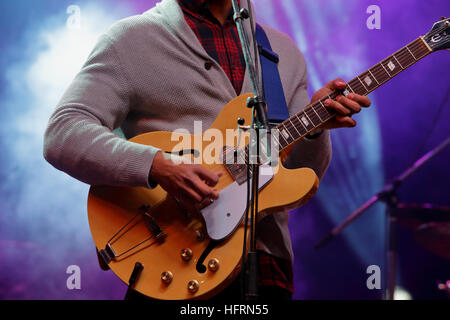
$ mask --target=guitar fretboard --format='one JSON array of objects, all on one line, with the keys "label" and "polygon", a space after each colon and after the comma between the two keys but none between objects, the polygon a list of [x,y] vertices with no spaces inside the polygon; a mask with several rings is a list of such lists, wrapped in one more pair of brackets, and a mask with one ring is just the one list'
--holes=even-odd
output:
[{"label": "guitar fretboard", "polygon": [[279,131],[279,149],[282,150],[298,140],[302,138],[336,115],[336,113],[325,107],[324,101],[328,99],[336,99],[340,94],[345,96],[351,93],[355,93],[361,95],[366,95],[373,91],[377,88],[432,52],[432,51],[420,37],[396,52],[348,82],[346,88],[342,90],[336,91],[316,102],[307,106],[301,111],[281,123],[276,127]]}]

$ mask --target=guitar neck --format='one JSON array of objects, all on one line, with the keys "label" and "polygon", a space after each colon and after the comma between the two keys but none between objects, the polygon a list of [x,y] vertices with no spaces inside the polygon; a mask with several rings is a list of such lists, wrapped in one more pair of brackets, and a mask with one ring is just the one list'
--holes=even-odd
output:
[{"label": "guitar neck", "polygon": [[326,108],[323,102],[328,99],[336,99],[338,95],[347,95],[351,93],[355,93],[361,95],[366,95],[373,91],[432,52],[431,48],[425,42],[421,36],[404,47],[351,80],[347,82],[347,87],[342,90],[336,91],[316,102],[307,106],[301,111],[281,123],[276,127],[279,131],[279,149],[282,150],[305,136],[319,127],[324,123],[335,117],[336,113]]}]

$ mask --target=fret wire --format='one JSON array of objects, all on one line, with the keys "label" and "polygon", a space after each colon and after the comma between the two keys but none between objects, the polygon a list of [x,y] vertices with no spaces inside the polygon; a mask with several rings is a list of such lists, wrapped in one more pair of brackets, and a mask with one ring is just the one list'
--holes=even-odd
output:
[{"label": "fret wire", "polygon": [[305,112],[304,112],[306,116],[309,120],[310,122],[313,126],[313,127],[317,127],[314,125],[314,123],[311,118],[308,114],[307,111],[309,110],[305,110]]},{"label": "fret wire", "polygon": [[[417,61],[420,59],[421,59],[426,56],[429,52],[429,51],[423,43],[420,38],[418,38],[416,43],[412,44],[409,49],[411,50],[411,53],[415,53],[420,55],[418,56],[414,55],[414,56]],[[423,51],[423,55],[422,53]]]},{"label": "fret wire", "polygon": [[[386,73],[386,72],[383,66],[380,63],[371,68],[373,70],[373,74],[377,81],[379,85],[380,85],[391,79],[390,74]],[[381,84],[378,80],[379,78],[382,82]],[[384,78],[387,77],[386,79]],[[386,80],[383,80],[384,79]]]},{"label": "fret wire", "polygon": [[[381,66],[390,78],[391,78],[397,74],[393,75],[386,69],[387,68],[383,65],[388,61],[393,59],[392,58],[396,60],[399,66],[404,70],[403,66],[399,60],[399,58],[403,57],[403,54],[407,54],[406,53],[403,48],[402,48],[392,55],[386,58],[377,64],[377,65],[381,65]],[[418,46],[420,47],[420,38],[419,38],[414,41],[407,46],[410,46],[412,50],[415,50]]]},{"label": "fret wire", "polygon": [[393,55],[392,55],[397,62],[403,70],[405,69],[401,64],[397,58],[396,58],[395,54]]},{"label": "fret wire", "polygon": [[309,106],[306,107],[301,111],[295,115],[294,123],[297,123],[297,128],[300,124],[301,126],[305,131],[306,132],[307,132],[307,128],[306,128],[301,120],[298,115],[302,113],[304,113],[305,109]]},{"label": "fret wire", "polygon": [[354,78],[347,83],[350,84],[351,84],[352,88],[353,88],[355,93],[358,93],[355,91],[359,91],[359,89],[363,88],[361,84],[360,83],[357,78]]},{"label": "fret wire", "polygon": [[407,45],[406,48],[415,60],[417,61],[416,57],[414,55],[408,47]]},{"label": "fret wire", "polygon": [[320,101],[322,113],[324,113],[325,117],[325,119],[331,115],[329,109],[328,110],[324,104],[324,101],[327,99],[321,99]]},{"label": "fret wire", "polygon": [[[291,118],[286,119],[283,123],[283,126],[287,132],[290,137],[292,136],[292,140],[293,139],[295,140],[291,134],[290,133],[290,132],[293,126],[294,127],[295,127],[291,120]],[[288,141],[287,139],[284,140]]]},{"label": "fret wire", "polygon": [[359,77],[354,77],[356,78],[353,78],[351,82],[354,89],[357,91],[362,90],[360,89],[365,89],[365,87],[364,87],[359,79]]},{"label": "fret wire", "polygon": [[372,76],[378,84],[380,84],[376,77],[374,76],[370,70],[369,68],[368,71]]},{"label": "fret wire", "polygon": [[323,122],[323,120],[320,116],[318,112],[315,110],[314,105],[311,106],[311,107],[315,113],[318,117],[321,122]]},{"label": "fret wire", "polygon": [[427,49],[426,47],[422,46],[421,46],[418,51],[415,52],[420,54],[419,59],[419,60],[426,56],[426,55],[430,53]]},{"label": "fret wire", "polygon": [[421,39],[416,39],[416,40],[409,44],[405,46],[406,50],[407,48],[408,50],[414,58],[416,58],[412,52],[412,51],[416,50],[422,46],[419,40]]},{"label": "fret wire", "polygon": [[299,117],[298,118],[299,113],[302,113],[300,112],[295,115],[297,119],[302,126],[305,130],[305,132],[308,132],[308,130],[305,126],[303,122],[301,121]]},{"label": "fret wire", "polygon": [[[395,58],[394,56],[397,54],[402,53],[402,51],[403,51],[405,47],[404,47],[400,49],[390,56],[390,57],[394,57]],[[420,39],[417,39],[415,40],[409,44],[412,44],[418,40]],[[389,57],[384,60],[383,61],[387,60]]]},{"label": "fret wire", "polygon": [[357,76],[358,79],[361,83],[367,92],[369,92],[368,88],[367,88],[361,80],[359,76]]},{"label": "fret wire", "polygon": [[[292,122],[294,125],[297,132],[299,132],[300,136],[301,136],[307,132],[308,130],[305,128],[303,124],[300,120],[296,114],[293,122]],[[304,129],[305,133],[302,133],[298,130],[302,130],[300,128]]]},{"label": "fret wire", "polygon": [[[408,61],[404,61],[408,63],[409,57],[410,56],[415,60],[411,60],[411,61],[406,67],[406,68],[418,61],[412,53],[410,49],[408,48],[409,44],[402,49],[398,51],[398,57],[395,57],[400,64],[401,64],[399,60],[405,59]],[[414,46],[413,50],[415,50],[415,46],[418,45],[419,45],[419,43],[415,43]],[[401,65],[404,70],[405,68]]]},{"label": "fret wire", "polygon": [[[391,74],[384,65],[387,61],[394,59],[402,70],[414,64],[414,60],[418,61],[417,57],[421,58],[431,52],[427,48],[423,39],[419,38],[409,44],[383,60],[348,82],[347,87],[354,93],[361,92],[361,94],[366,94],[371,92],[392,78],[399,73]],[[308,106],[303,110],[277,126],[277,128],[280,132],[279,136],[281,136],[285,143],[281,140],[277,139],[277,144],[283,148],[290,144],[289,139],[296,140],[293,135],[292,127],[302,138],[302,135],[298,128],[303,128],[306,133],[312,130],[308,130],[304,123],[299,117],[302,114],[309,120],[313,129],[319,125],[314,124],[312,119],[316,116],[321,123],[327,121],[333,117],[335,113],[325,107],[324,102],[327,98],[333,100],[341,93],[336,91],[312,105]],[[366,72],[371,75],[378,85],[376,87],[369,90],[360,78]],[[281,128],[283,128],[289,137],[287,138],[283,135]],[[401,61],[409,65],[404,66]],[[297,127],[298,122],[301,126]]]},{"label": "fret wire", "polygon": [[[322,120],[321,118],[314,108],[314,105],[310,105],[309,109],[311,110],[310,115],[311,118],[312,116],[313,124],[316,128],[317,127],[322,124]],[[317,124],[314,123],[314,119],[316,119]]]},{"label": "fret wire", "polygon": [[301,126],[299,121],[295,127],[294,125],[294,129],[298,132],[299,135],[298,138],[294,139],[296,140],[302,137],[306,134],[307,134],[308,130],[303,128],[305,127],[302,124]]},{"label": "fret wire", "polygon": [[282,137],[284,141],[286,141],[287,144],[285,145],[288,146],[289,144],[289,143],[283,133],[284,132],[286,132],[286,127],[282,124],[284,123],[280,123],[283,125],[284,129],[280,131],[280,137]]},{"label": "fret wire", "polygon": [[392,77],[388,71],[387,70],[382,63],[379,63],[391,79]]},{"label": "fret wire", "polygon": [[[404,55],[408,53],[403,48],[403,50],[399,50],[396,54],[390,56],[379,63],[384,70],[390,78],[391,78],[398,74],[392,75],[391,74],[386,68],[383,63],[384,63],[390,59],[392,57],[396,60],[398,64],[403,70],[405,69],[400,61],[401,60],[402,60]],[[417,42],[415,43],[413,43],[412,42],[411,47],[414,51],[416,47],[421,45]],[[411,62],[410,66],[412,64]],[[414,49],[413,47],[414,45]]]},{"label": "fret wire", "polygon": [[411,60],[412,55],[407,51],[409,50],[405,50],[406,46],[398,55],[397,59],[404,60],[405,64],[406,62],[405,69],[412,65],[415,62],[414,57]]},{"label": "fret wire", "polygon": [[368,92],[364,86],[363,86],[358,78],[355,79],[358,80],[358,84],[357,91],[358,89],[358,94],[364,95]]},{"label": "fret wire", "polygon": [[[327,119],[327,117],[331,115],[329,113],[322,101],[322,99],[320,100],[319,101],[322,107],[320,108],[320,112],[323,113],[325,119]],[[324,120],[321,121],[324,122]]]},{"label": "fret wire", "polygon": [[301,137],[301,135],[296,128],[297,127],[293,124],[295,123],[292,123],[291,119],[290,121],[290,117],[289,120],[291,123],[293,127],[298,134],[299,137]]},{"label": "fret wire", "polygon": [[330,99],[335,100],[340,93],[337,91],[332,92],[329,96],[328,94],[328,96]]},{"label": "fret wire", "polygon": [[[399,60],[403,60],[402,59],[408,56],[408,51],[404,50],[404,47],[403,50],[399,50],[396,54],[398,55],[396,56],[392,55],[403,70],[405,69]],[[385,80],[385,82],[389,80],[393,77],[389,73],[386,69],[383,64],[383,62],[385,62],[390,58],[388,57],[381,62],[379,63],[384,70],[390,78]],[[411,46],[412,49],[415,50],[418,48],[427,49],[417,41],[416,43],[412,43]],[[413,60],[408,66],[408,67],[417,62]],[[381,84],[371,90],[372,91],[381,86]],[[397,73],[394,76],[401,72],[401,71]],[[426,54],[422,57],[423,58]],[[380,71],[381,73],[381,68]]]},{"label": "fret wire", "polygon": [[[384,83],[390,79],[390,75],[386,74],[382,67],[378,64],[370,69],[372,69],[372,71],[371,72],[377,81],[377,82],[380,86],[383,82]],[[381,84],[380,82],[381,80]]]},{"label": "fret wire", "polygon": [[[404,48],[402,48],[390,56],[381,61],[381,63],[380,64],[384,67],[383,63],[385,63],[390,60],[392,60],[392,58],[396,60],[401,69],[405,69],[401,63],[400,62],[398,58],[402,57],[406,52],[405,53]],[[420,45],[419,41],[416,41],[421,39],[417,39],[411,43],[410,44],[412,49],[413,46]],[[392,77],[399,73],[396,73],[395,75],[391,75],[387,70],[386,68],[385,68],[388,73],[391,77]]]},{"label": "fret wire", "polygon": [[[359,83],[359,82],[357,78],[355,78],[351,80],[347,83],[351,84],[352,87],[355,94],[359,94],[360,90],[365,88]],[[361,93],[363,93],[362,90]]]},{"label": "fret wire", "polygon": [[364,89],[368,92],[369,91],[366,87],[361,80],[359,76],[356,77],[362,85]]},{"label": "fret wire", "polygon": [[353,89],[348,82],[347,85],[353,93],[355,93]]},{"label": "fret wire", "polygon": [[424,37],[419,37],[419,38],[421,41],[422,45],[424,45],[428,52],[432,52],[432,50],[428,43],[425,41]]},{"label": "fret wire", "polygon": [[320,102],[320,103],[325,110],[326,110],[326,108],[322,101],[322,99],[318,101]]},{"label": "fret wire", "polygon": [[[406,50],[407,48],[410,54],[411,52],[412,57],[413,55],[414,60],[418,61],[417,60],[417,59],[413,52],[410,50],[412,49],[414,50],[420,47],[420,45],[421,44],[417,43],[413,45],[418,47],[414,48],[413,47],[411,43],[411,49],[408,47],[409,45],[410,44],[406,45]],[[417,40],[419,40],[418,38]]]}]

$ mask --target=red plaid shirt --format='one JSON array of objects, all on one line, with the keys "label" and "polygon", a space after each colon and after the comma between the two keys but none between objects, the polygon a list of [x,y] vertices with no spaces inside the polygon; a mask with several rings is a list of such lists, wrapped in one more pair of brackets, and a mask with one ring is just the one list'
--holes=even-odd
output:
[{"label": "red plaid shirt", "polygon": [[245,61],[243,55],[238,32],[232,18],[232,12],[223,25],[214,17],[208,8],[205,0],[178,0],[183,10],[186,21],[194,32],[207,53],[220,65],[230,80],[237,94],[240,94],[244,78],[245,70]]},{"label": "red plaid shirt", "polygon": [[[223,26],[212,14],[208,8],[206,0],[179,0],[180,5],[183,10],[186,21],[194,32],[207,53],[216,61],[217,61],[229,78],[237,94],[240,94],[245,74],[245,61],[243,56],[242,49],[236,26],[232,19],[232,13]],[[274,257],[261,251],[258,253],[259,259],[259,285],[270,286],[278,286],[288,290],[293,294],[293,274],[292,265],[290,261]],[[207,64],[204,65],[208,68]]]}]

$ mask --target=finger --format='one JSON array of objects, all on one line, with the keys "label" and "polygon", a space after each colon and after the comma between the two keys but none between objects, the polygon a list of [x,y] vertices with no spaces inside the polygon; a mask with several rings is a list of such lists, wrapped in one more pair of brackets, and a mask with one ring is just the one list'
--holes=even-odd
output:
[{"label": "finger", "polygon": [[175,198],[177,202],[186,208],[191,208],[196,206],[198,202],[197,202],[194,200],[183,191],[179,191],[174,198]]},{"label": "finger", "polygon": [[324,103],[326,107],[327,107],[334,110],[340,114],[346,116],[350,115],[351,113],[351,111],[345,107],[340,103],[334,100],[328,99],[324,101]]},{"label": "finger", "polygon": [[338,124],[342,127],[346,127],[351,128],[356,126],[357,124],[357,122],[355,120],[348,116],[343,116],[337,115],[335,119]]},{"label": "finger", "polygon": [[360,106],[364,107],[368,107],[372,104],[371,103],[370,99],[366,96],[364,96],[356,94],[351,93],[346,97],[358,103]]},{"label": "finger", "polygon": [[214,190],[210,187],[202,180],[197,176],[191,180],[191,182],[196,190],[196,192],[200,194],[202,197],[202,199],[209,198],[215,198],[215,200],[218,196],[218,192],[214,192]]},{"label": "finger", "polygon": [[214,201],[214,199],[209,198],[205,198],[202,202],[196,205],[197,209],[202,209],[208,206],[209,205],[211,205]]},{"label": "finger", "polygon": [[212,187],[216,185],[219,181],[220,176],[221,178],[222,173],[216,173],[209,170],[199,165],[194,168],[194,172],[195,172],[199,175],[201,179],[205,180],[208,185]]},{"label": "finger", "polygon": [[179,198],[183,198],[194,203],[200,203],[204,198],[191,187],[192,186],[185,185],[180,191],[178,196]]},{"label": "finger", "polygon": [[328,82],[325,86],[329,88],[332,91],[340,89],[344,89],[347,85],[345,81],[343,79],[339,78],[338,79],[332,80]]},{"label": "finger", "polygon": [[348,109],[353,113],[358,113],[360,112],[362,108],[361,107],[358,103],[350,99],[340,95],[341,96],[338,96],[336,100],[341,104]]}]

